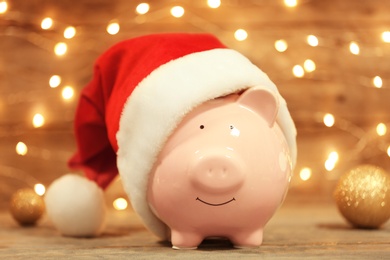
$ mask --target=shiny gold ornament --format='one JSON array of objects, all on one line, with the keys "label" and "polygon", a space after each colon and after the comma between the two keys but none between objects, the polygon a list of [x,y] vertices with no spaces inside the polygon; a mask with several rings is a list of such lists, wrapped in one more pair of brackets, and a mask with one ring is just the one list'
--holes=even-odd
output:
[{"label": "shiny gold ornament", "polygon": [[45,207],[43,199],[38,195],[31,189],[21,189],[15,192],[11,198],[10,206],[10,210],[12,215],[17,222],[21,225],[25,226],[30,225],[34,225],[39,218],[43,215]]},{"label": "shiny gold ornament", "polygon": [[349,171],[341,177],[335,189],[334,196],[338,207],[341,213],[350,223],[359,228],[378,228],[390,218],[390,175],[380,168],[372,165],[361,165]]}]

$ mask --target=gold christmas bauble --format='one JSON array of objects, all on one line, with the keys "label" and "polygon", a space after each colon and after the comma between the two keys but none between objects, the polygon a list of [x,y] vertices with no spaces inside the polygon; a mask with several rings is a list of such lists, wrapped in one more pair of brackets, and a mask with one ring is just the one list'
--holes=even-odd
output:
[{"label": "gold christmas bauble", "polygon": [[34,225],[39,218],[43,215],[45,209],[44,202],[43,198],[37,194],[31,189],[21,189],[16,191],[11,198],[10,206],[10,210],[12,215],[17,222],[21,225],[25,226],[30,225]]},{"label": "gold christmas bauble", "polygon": [[378,228],[390,218],[390,175],[385,172],[382,168],[371,165],[361,165],[344,174],[339,180],[334,193],[334,197],[340,212],[353,226],[360,228]]}]

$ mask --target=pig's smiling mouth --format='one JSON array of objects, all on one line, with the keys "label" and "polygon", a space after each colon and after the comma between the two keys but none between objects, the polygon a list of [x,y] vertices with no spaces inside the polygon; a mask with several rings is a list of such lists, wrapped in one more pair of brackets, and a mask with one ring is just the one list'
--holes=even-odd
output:
[{"label": "pig's smiling mouth", "polygon": [[225,202],[216,204],[210,203],[200,199],[198,196],[196,199],[197,200],[207,205],[212,206],[220,206],[225,205],[233,201],[235,201],[235,200],[234,196],[232,199]]}]

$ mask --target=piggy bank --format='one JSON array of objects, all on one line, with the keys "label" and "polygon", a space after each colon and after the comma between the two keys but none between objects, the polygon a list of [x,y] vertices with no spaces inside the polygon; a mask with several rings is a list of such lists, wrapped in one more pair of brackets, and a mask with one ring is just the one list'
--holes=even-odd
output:
[{"label": "piggy bank", "polygon": [[296,130],[285,101],[274,84],[263,71],[240,53],[227,47],[214,36],[206,34],[170,33],[146,35],[122,41],[113,46],[100,56],[96,62],[92,79],[81,93],[74,122],[77,150],[68,163],[71,169],[83,172],[86,178],[73,174],[65,175],[54,181],[46,193],[45,200],[48,215],[57,229],[66,236],[83,237],[99,236],[104,230],[105,203],[103,192],[120,174],[121,182],[134,210],[149,230],[161,239],[170,239],[175,248],[196,248],[204,238],[221,237],[230,239],[236,247],[258,246],[262,243],[263,228],[283,200],[297,156],[296,145]]},{"label": "piggy bank", "polygon": [[173,248],[196,248],[205,238],[214,237],[228,238],[236,247],[249,247],[261,245],[263,238],[263,228],[283,201],[291,178],[292,166],[287,142],[276,120],[279,106],[278,96],[268,90],[260,88],[251,88],[240,94],[233,94],[205,102],[196,108],[187,115],[166,142],[155,163],[148,184],[147,197],[149,205],[154,214],[169,227]]}]

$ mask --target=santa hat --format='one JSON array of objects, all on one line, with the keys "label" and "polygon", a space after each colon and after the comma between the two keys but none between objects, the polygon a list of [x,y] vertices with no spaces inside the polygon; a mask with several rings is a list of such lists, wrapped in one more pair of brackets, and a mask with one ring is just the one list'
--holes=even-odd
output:
[{"label": "santa hat", "polygon": [[283,98],[279,94],[277,88],[265,74],[241,54],[234,50],[226,48],[220,41],[213,36],[205,34],[158,34],[139,37],[124,41],[112,47],[99,58],[95,66],[93,79],[83,90],[76,114],[75,129],[78,151],[69,163],[72,168],[82,168],[89,179],[94,181],[103,189],[109,185],[119,171],[125,190],[129,197],[133,207],[149,229],[161,238],[167,238],[166,226],[154,214],[149,207],[146,196],[149,175],[157,157],[169,136],[187,113],[205,101],[253,87],[262,87],[271,90],[279,95],[280,105],[277,121],[284,133],[289,144],[292,164],[295,165],[296,157],[296,130]]}]

